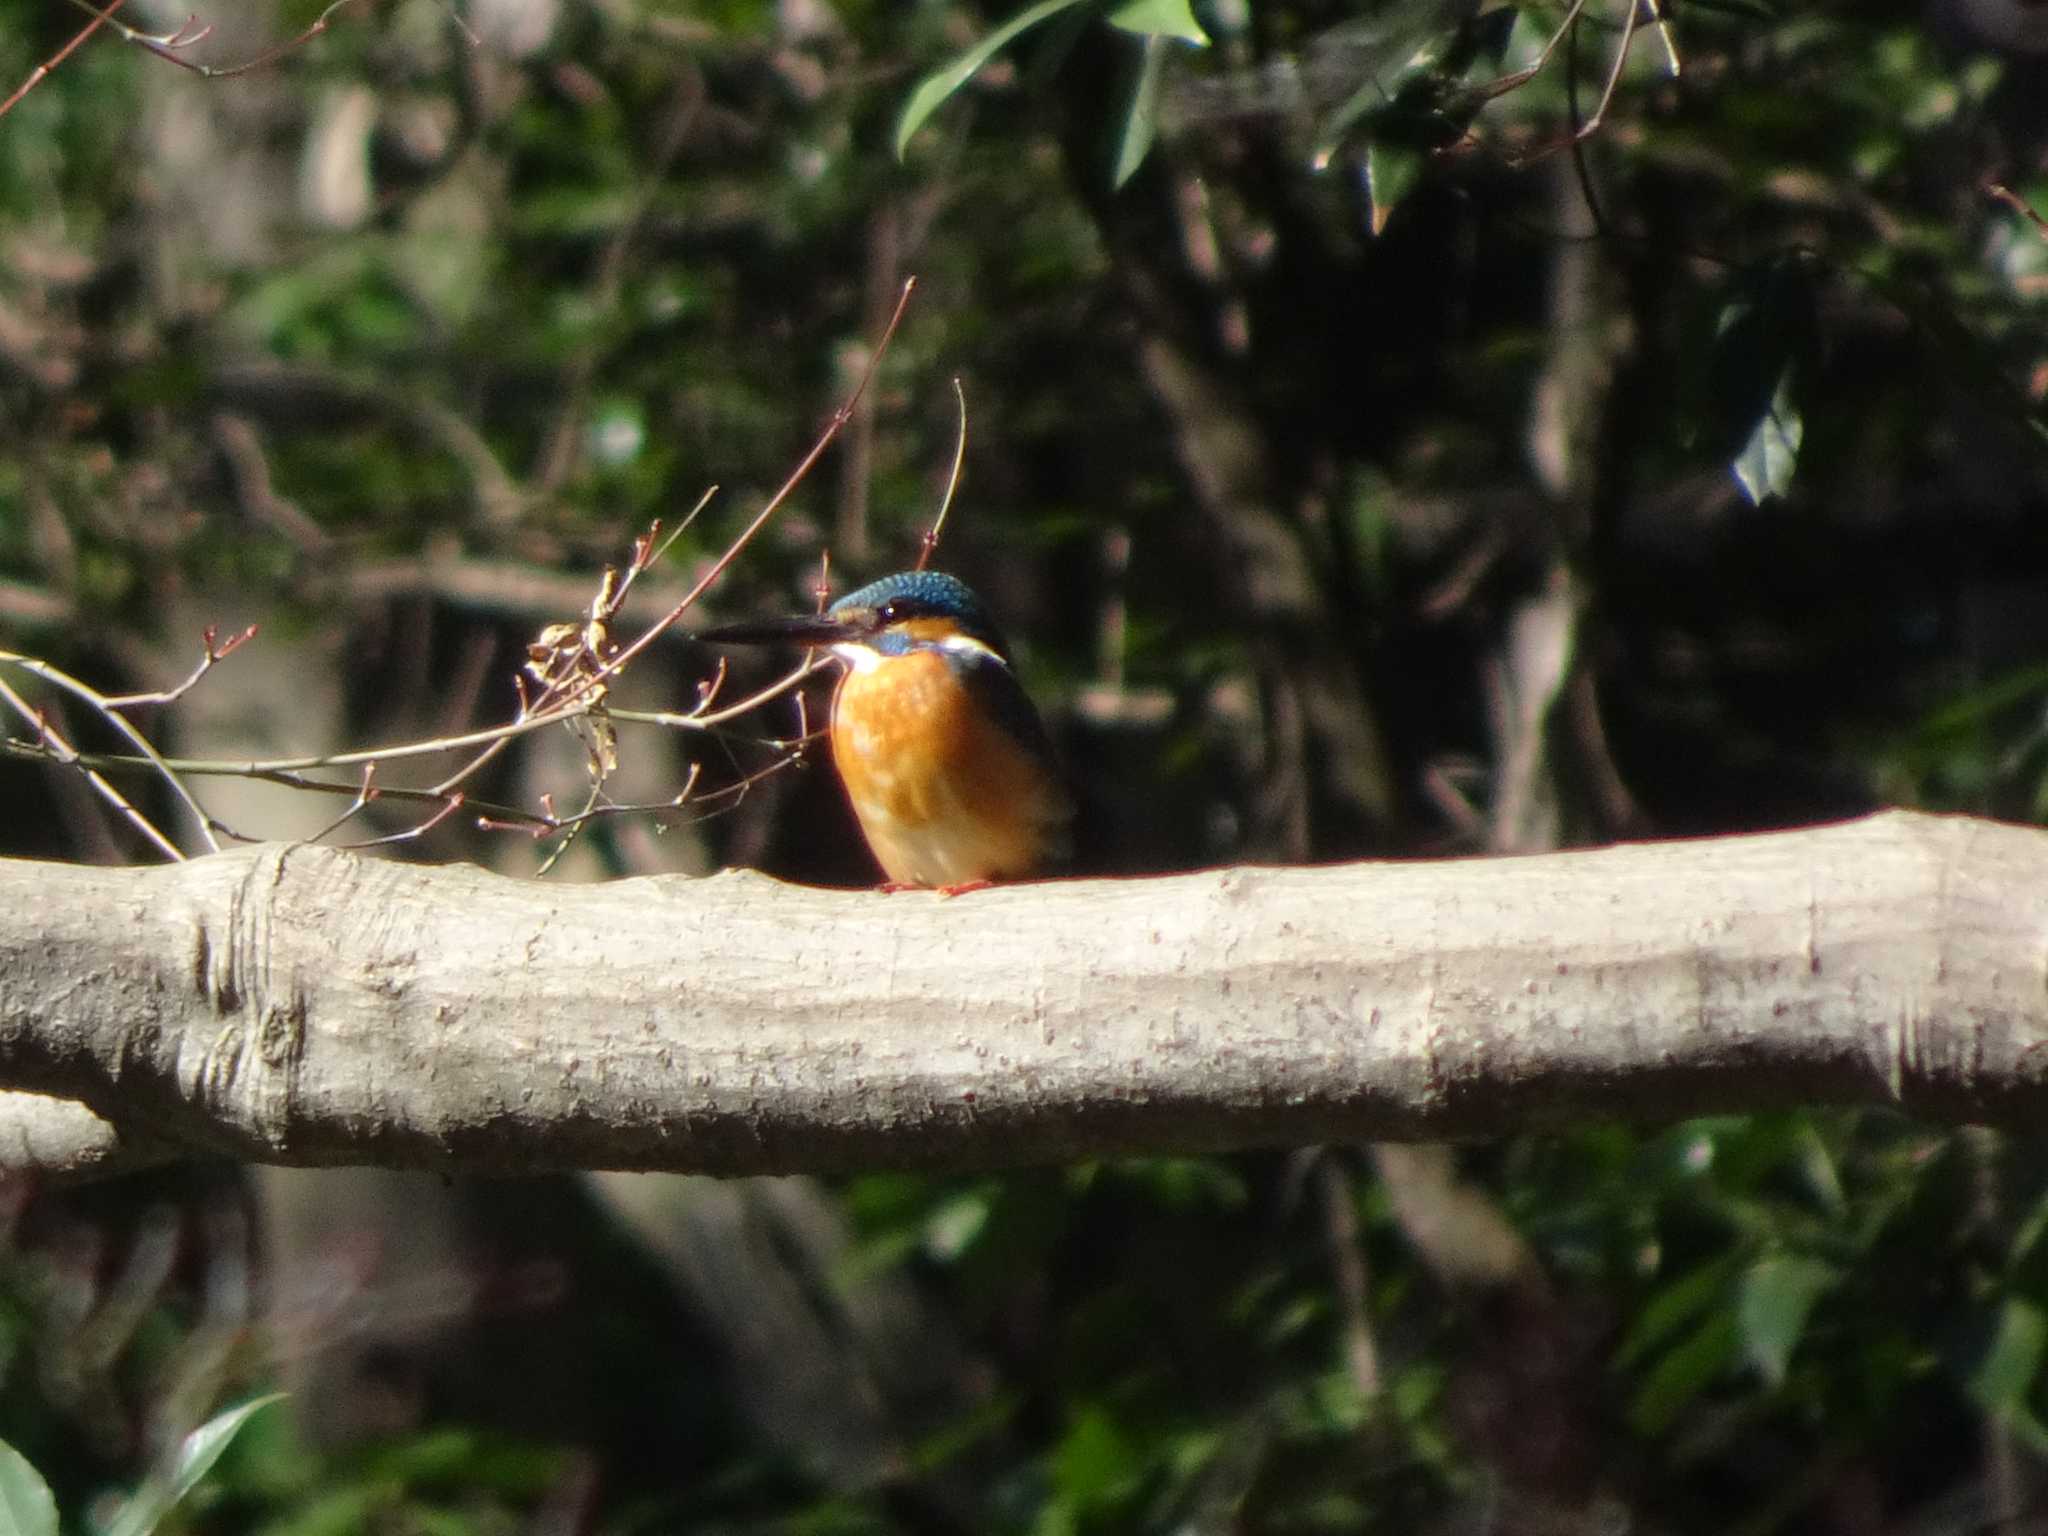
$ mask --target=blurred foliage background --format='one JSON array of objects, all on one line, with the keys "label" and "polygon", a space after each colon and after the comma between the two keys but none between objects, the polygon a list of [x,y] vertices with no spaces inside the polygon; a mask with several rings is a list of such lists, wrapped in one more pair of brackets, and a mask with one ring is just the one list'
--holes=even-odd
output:
[{"label": "blurred foliage background", "polygon": [[[960,377],[970,417],[964,486],[938,557],[990,598],[1084,794],[1086,867],[1140,873],[1229,861],[1494,852],[1801,823],[1901,803],[2040,820],[2048,793],[2047,333],[2048,24],[2024,1],[1516,5],[1450,0],[1073,0],[1016,11],[953,0],[360,0],[275,64],[209,80],[102,29],[0,119],[0,635],[108,690],[160,687],[189,670],[207,624],[263,633],[150,728],[183,753],[248,758],[444,734],[506,719],[528,640],[579,612],[640,532],[722,489],[645,583],[639,622],[660,613],[786,475],[859,374],[907,276],[919,287],[873,391],[785,512],[706,599],[704,617],[806,606],[826,548],[839,588],[912,562],[947,478]],[[281,1382],[291,1405],[256,1417],[179,1520],[192,1530],[284,1532],[1999,1532],[2047,1528],[2048,1166],[2039,1139],[1816,1113],[1566,1132],[1478,1147],[1314,1150],[955,1179],[461,1183],[361,1172],[166,1171],[77,1190],[5,1186],[0,1433],[41,1467],[78,1530],[219,1405]],[[814,882],[875,878],[826,769],[774,774],[724,813],[603,822],[550,879],[753,864]],[[0,852],[105,861],[149,856],[72,773],[10,762]],[[646,801],[762,767],[788,710],[739,735],[628,734],[614,792]],[[226,67],[295,37],[317,6],[210,0],[185,61]],[[0,89],[25,81],[90,19],[58,0],[0,0]],[[576,802],[584,748],[555,732],[494,765],[492,798]],[[208,780],[208,806],[248,835],[302,836],[336,806]],[[618,696],[656,708],[690,698],[711,662],[675,637],[636,662]],[[451,821],[397,851],[533,872],[543,850]],[[5,679],[86,742],[94,722],[4,665]],[[120,20],[171,34],[184,11],[134,0]]]}]

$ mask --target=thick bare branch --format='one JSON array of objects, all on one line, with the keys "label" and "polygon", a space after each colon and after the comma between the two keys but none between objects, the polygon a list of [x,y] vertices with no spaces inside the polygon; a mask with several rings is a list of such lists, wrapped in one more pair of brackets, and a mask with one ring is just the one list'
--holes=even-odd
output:
[{"label": "thick bare branch", "polygon": [[160,1163],[176,1156],[176,1149],[123,1135],[119,1129],[77,1102],[23,1092],[0,1091],[0,1165],[7,1173],[52,1178],[96,1176]]},{"label": "thick bare branch", "polygon": [[134,1135],[266,1162],[488,1169],[590,1167],[765,1171],[1001,1164],[1089,1155],[1333,1140],[1459,1137],[1587,1116],[1651,1117],[1809,1102],[1892,1104],[1933,1117],[2039,1119],[2048,1101],[2048,831],[1897,813],[1815,831],[1511,859],[1231,870],[1160,879],[997,888],[959,898],[804,890],[745,873],[563,889],[304,846],[271,846],[134,871],[0,862],[0,1080],[81,1101]]}]

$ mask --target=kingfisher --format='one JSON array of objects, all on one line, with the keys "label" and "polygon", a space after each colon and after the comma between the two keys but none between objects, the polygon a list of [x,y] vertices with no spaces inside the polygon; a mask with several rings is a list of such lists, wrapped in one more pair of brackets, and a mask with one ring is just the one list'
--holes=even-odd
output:
[{"label": "kingfisher", "polygon": [[964,582],[937,571],[915,570],[884,577],[837,600],[823,614],[738,623],[701,632],[700,640],[739,644],[790,642],[825,648],[844,664],[829,716],[833,759],[858,822],[890,888],[935,887],[949,894],[1042,873],[1065,857],[1073,811],[1044,726],[1012,669],[1010,653],[986,607]]}]

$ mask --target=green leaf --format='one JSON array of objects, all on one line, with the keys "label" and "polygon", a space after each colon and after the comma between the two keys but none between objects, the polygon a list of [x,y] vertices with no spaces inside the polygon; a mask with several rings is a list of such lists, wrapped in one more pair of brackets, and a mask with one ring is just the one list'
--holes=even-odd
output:
[{"label": "green leaf", "polygon": [[909,140],[926,119],[997,53],[1029,29],[1080,2],[1076,0],[1039,0],[921,81],[910,96],[898,120],[894,149],[899,160],[903,157]]},{"label": "green leaf", "polygon": [[47,1484],[32,1464],[10,1445],[0,1440],[0,1536],[57,1536],[58,1520],[54,1499]]},{"label": "green leaf", "polygon": [[1382,234],[1395,207],[1419,182],[1425,165],[1425,156],[1412,145],[1375,139],[1368,146],[1366,159],[1367,181],[1370,198],[1370,228],[1374,235]]},{"label": "green leaf", "polygon": [[1733,1312],[1717,1309],[1701,1326],[1659,1360],[1630,1404],[1630,1420],[1638,1431],[1646,1435],[1660,1434],[1669,1428],[1686,1405],[1725,1370],[1739,1345],[1738,1326]]},{"label": "green leaf", "polygon": [[1744,1275],[1738,1294],[1737,1312],[1745,1355],[1773,1389],[1784,1382],[1792,1352],[1804,1333],[1807,1319],[1820,1296],[1840,1279],[1835,1267],[1820,1260],[1801,1256],[1777,1256],[1761,1260]]},{"label": "green leaf", "polygon": [[1753,505],[1786,492],[1796,469],[1805,425],[1795,399],[1805,380],[1813,378],[1819,352],[1819,327],[1814,279],[1807,257],[1793,254],[1732,277],[1720,308],[1703,377],[1701,447],[1717,457],[1726,455],[1740,487]]},{"label": "green leaf", "polygon": [[2037,1198],[2015,1229],[2008,1246],[2004,1269],[2012,1287],[2022,1294],[2039,1295],[2048,1290],[2048,1272],[2044,1272],[2043,1265],[2048,1259],[2048,1244],[2042,1241],[2048,1234],[2048,1193]]},{"label": "green leaf", "polygon": [[185,1436],[169,1465],[152,1473],[111,1522],[105,1536],[147,1536],[166,1515],[202,1481],[249,1419],[258,1411],[280,1400],[283,1394],[269,1394],[223,1412]]},{"label": "green leaf", "polygon": [[[1933,711],[1918,727],[1916,734],[1937,737],[1975,726],[2022,704],[2033,705],[2041,694],[2048,691],[2048,664],[2035,664],[2018,669]],[[2044,1200],[2025,1228],[2026,1240],[2015,1239],[2015,1252],[2030,1244],[2048,1228],[2048,1198]]]},{"label": "green leaf", "polygon": [[2048,1349],[2048,1319],[2039,1307],[2008,1295],[2000,1307],[1990,1338],[1969,1376],[1969,1394],[2000,1420],[2027,1412],[2026,1399],[2041,1368],[2044,1349]]},{"label": "green leaf", "polygon": [[1642,1358],[1685,1325],[1695,1321],[1725,1299],[1740,1258],[1734,1254],[1701,1265],[1657,1289],[1639,1311],[1618,1352],[1617,1359],[1624,1365]]},{"label": "green leaf", "polygon": [[[1376,12],[1371,25],[1371,62],[1354,71],[1358,81],[1341,103],[1317,123],[1309,163],[1314,170],[1325,170],[1366,119],[1374,119],[1365,130],[1377,141],[1395,144],[1395,154],[1416,159],[1414,171],[1403,170],[1391,196],[1374,191],[1375,233],[1385,223],[1385,215],[1418,178],[1426,154],[1448,129],[1443,72],[1452,55],[1469,35],[1463,18],[1446,23],[1444,8],[1433,0],[1410,0]],[[1496,26],[1481,31],[1499,34],[1504,45],[1507,30]],[[1489,81],[1496,70],[1481,71]]]},{"label": "green leaf", "polygon": [[1767,498],[1785,496],[1796,471],[1804,427],[1803,418],[1792,399],[1792,369],[1788,366],[1779,378],[1767,408],[1756,421],[1749,437],[1731,463],[1731,469],[1750,504],[1759,505]]},{"label": "green leaf", "polygon": [[1793,1128],[1791,1157],[1804,1184],[1825,1214],[1831,1218],[1841,1218],[1848,1212],[1848,1198],[1843,1186],[1837,1160],[1819,1129],[1811,1119],[1802,1118]]},{"label": "green leaf", "polygon": [[1389,96],[1376,79],[1369,79],[1349,95],[1318,127],[1316,140],[1311,150],[1310,166],[1318,172],[1326,170],[1348,135],[1367,114],[1387,104]]},{"label": "green leaf", "polygon": [[1107,19],[1112,26],[1143,36],[1149,41],[1175,39],[1200,47],[1208,47],[1210,40],[1196,20],[1187,0],[1124,0],[1109,10]]},{"label": "green leaf", "polygon": [[1141,56],[1119,141],[1112,181],[1113,188],[1121,189],[1142,164],[1154,142],[1156,134],[1159,79],[1168,43],[1166,36],[1146,36],[1141,46]]},{"label": "green leaf", "polygon": [[1061,1501],[1076,1510],[1097,1509],[1114,1504],[1127,1497],[1140,1481],[1141,1451],[1107,1411],[1091,1405],[1076,1412],[1052,1458],[1053,1488]]}]

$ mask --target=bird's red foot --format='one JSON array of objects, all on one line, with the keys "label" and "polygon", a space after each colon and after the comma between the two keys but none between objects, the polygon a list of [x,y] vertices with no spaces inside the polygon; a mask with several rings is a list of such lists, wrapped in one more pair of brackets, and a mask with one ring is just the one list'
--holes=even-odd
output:
[{"label": "bird's red foot", "polygon": [[886,880],[875,888],[879,894],[892,894],[909,890],[923,889],[913,882]]},{"label": "bird's red foot", "polygon": [[972,880],[938,887],[939,894],[943,897],[950,898],[971,892],[991,887],[995,882],[987,878]]}]

